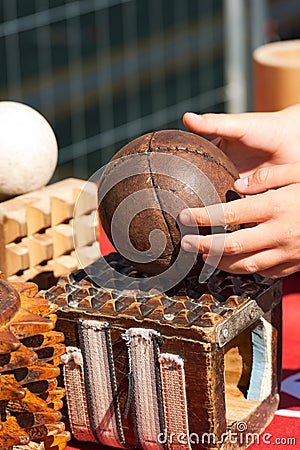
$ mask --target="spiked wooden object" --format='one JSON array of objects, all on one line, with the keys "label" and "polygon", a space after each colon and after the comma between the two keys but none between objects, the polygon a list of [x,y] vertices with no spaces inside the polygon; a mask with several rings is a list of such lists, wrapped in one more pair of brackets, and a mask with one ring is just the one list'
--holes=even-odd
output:
[{"label": "spiked wooden object", "polygon": [[[77,439],[122,448],[126,446],[147,450],[190,450],[247,448],[271,420],[278,404],[278,388],[281,364],[280,354],[281,342],[281,283],[257,276],[235,276],[219,271],[205,283],[198,284],[196,277],[187,278],[179,286],[166,293],[143,290],[143,275],[130,266],[117,254],[111,254],[86,268],[61,278],[56,286],[44,293],[45,298],[58,304],[58,328],[65,332],[67,349],[63,369],[71,430]],[[128,277],[126,283],[120,281],[113,269]]]},{"label": "spiked wooden object", "polygon": [[[45,288],[54,284],[56,279],[62,274],[71,272],[79,267],[90,263],[99,256],[97,241],[98,228],[96,211],[97,207],[96,194],[96,186],[92,183],[87,183],[82,180],[70,178],[33,192],[16,197],[0,204],[0,269],[10,281],[37,281],[41,288]],[[74,233],[73,218],[75,205],[80,195],[81,198],[76,221],[78,233]],[[80,262],[78,259],[73,245],[80,254]],[[44,283],[40,282],[44,277]]]},{"label": "spiked wooden object", "polygon": [[34,283],[9,283],[0,278],[0,429],[0,449],[20,449],[59,450],[64,449],[69,438],[69,432],[65,431],[65,425],[60,421],[61,417],[62,398],[64,394],[64,389],[57,386],[57,377],[59,373],[60,356],[65,352],[64,338],[63,333],[54,330],[56,319],[55,312],[57,308],[54,304],[42,298],[35,297],[38,289]]}]

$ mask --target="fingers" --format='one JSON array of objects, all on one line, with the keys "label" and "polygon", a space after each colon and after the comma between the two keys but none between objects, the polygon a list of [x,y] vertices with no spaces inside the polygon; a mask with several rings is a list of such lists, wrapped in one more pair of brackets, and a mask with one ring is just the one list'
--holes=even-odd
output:
[{"label": "fingers", "polygon": [[292,265],[289,261],[288,263],[284,263],[259,272],[259,274],[265,277],[272,278],[274,279],[284,277],[292,274],[300,270],[300,263],[292,263]]},{"label": "fingers", "polygon": [[[195,208],[185,209],[180,213],[179,218],[183,225],[190,226],[216,226],[230,224],[243,224],[253,222],[260,222],[264,220],[267,220],[272,217],[274,207],[273,205],[272,196],[268,194],[259,194],[254,197],[249,197],[233,201],[226,204],[220,204],[212,205],[204,208]],[[268,195],[269,199],[264,198]]]},{"label": "fingers", "polygon": [[[217,259],[210,255],[203,255],[204,261],[208,264],[215,267],[218,266],[218,268],[227,272],[241,274],[250,274],[257,273],[262,276],[274,279],[287,276],[300,270],[300,261],[292,261],[286,262],[284,257],[281,253],[280,257],[274,259],[274,250],[271,250],[267,257],[266,252],[260,253],[261,254],[256,253],[244,255],[240,255],[240,257],[231,257],[227,256]],[[279,261],[281,263],[273,265],[275,261]],[[262,259],[258,256],[262,256]]]},{"label": "fingers", "polygon": [[246,145],[259,149],[274,148],[277,146],[281,131],[279,124],[281,117],[278,113],[252,113],[230,114],[206,114],[198,115],[194,113],[186,112],[183,117],[183,124],[192,131],[201,134],[214,134],[223,138],[231,140],[238,140]]},{"label": "fingers", "polygon": [[252,174],[246,177],[236,180],[234,185],[236,189],[239,192],[246,195],[261,193],[271,189],[278,188],[293,183],[300,183],[300,166],[299,162],[294,164],[285,164],[281,165],[264,167],[257,170]]},{"label": "fingers", "polygon": [[269,225],[261,224],[255,227],[238,230],[233,233],[229,233],[210,235],[205,236],[199,235],[185,235],[182,239],[181,243],[183,250],[191,252],[198,252],[203,254],[220,255],[238,255],[258,251],[264,249],[271,248],[277,243],[273,236],[268,234]]},{"label": "fingers", "polygon": [[[258,273],[265,276],[267,270],[269,274],[273,274],[272,278],[276,278],[279,272],[272,270],[276,267],[283,265],[282,270],[287,268],[286,264],[285,253],[278,249],[269,249],[264,251],[256,252],[245,254],[230,256],[222,256],[218,264],[218,268],[231,273],[248,274]],[[210,265],[210,260],[209,256],[203,255],[203,259]]]},{"label": "fingers", "polygon": [[183,122],[185,126],[195,132],[200,133],[213,134],[227,138],[234,139],[241,139],[245,133],[247,129],[247,122],[246,118],[244,114],[213,114],[209,113],[207,114],[199,115],[192,113],[185,113],[183,117]]},{"label": "fingers", "polygon": [[180,215],[180,220],[184,225],[213,226],[218,226],[226,224],[238,224],[256,222],[256,226],[241,229],[234,232],[204,236],[200,235],[185,235],[182,239],[182,246],[185,251],[199,252],[209,265],[234,273],[256,273],[273,278],[287,275],[300,269],[300,215],[298,207],[300,196],[299,165],[294,164],[294,167],[278,167],[278,172],[265,172],[266,176],[258,180],[264,186],[275,186],[279,179],[281,184],[286,183],[283,187],[254,195],[225,204],[212,205],[205,208],[195,208],[183,210]]}]

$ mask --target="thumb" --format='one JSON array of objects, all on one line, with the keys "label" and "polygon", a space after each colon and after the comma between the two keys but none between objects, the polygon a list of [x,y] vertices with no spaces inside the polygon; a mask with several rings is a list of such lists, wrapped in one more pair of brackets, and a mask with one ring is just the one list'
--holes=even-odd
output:
[{"label": "thumb", "polygon": [[262,193],[270,189],[274,189],[294,183],[300,183],[300,163],[294,164],[274,165],[260,168],[247,177],[241,178],[235,181],[234,187],[238,192],[246,195],[249,194],[253,194]]}]

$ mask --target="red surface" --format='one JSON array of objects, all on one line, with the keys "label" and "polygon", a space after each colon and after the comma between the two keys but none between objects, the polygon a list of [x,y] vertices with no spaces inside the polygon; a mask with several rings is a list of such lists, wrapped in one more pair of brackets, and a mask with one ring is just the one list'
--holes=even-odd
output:
[{"label": "red surface", "polygon": [[[290,414],[295,416],[287,417],[276,414],[273,420],[261,437],[260,443],[256,443],[248,448],[252,450],[263,450],[273,448],[300,449],[300,273],[283,279],[283,356],[282,363],[283,367],[282,378],[282,386],[281,399],[278,414]],[[294,377],[294,388],[293,395],[283,392],[283,389],[289,390],[293,389],[291,385],[286,389],[284,380],[292,380]],[[287,441],[291,437],[294,441]],[[264,435],[266,442],[263,442]]]},{"label": "red surface", "polygon": [[99,246],[101,255],[105,256],[106,255],[116,250],[114,248],[112,245],[105,234],[101,224],[100,223],[99,242]]},{"label": "red surface", "polygon": [[[283,364],[282,381],[286,380],[282,387],[281,400],[278,413],[262,435],[259,438],[259,442],[255,439],[249,449],[254,450],[266,450],[271,448],[300,449],[300,272],[283,280]],[[79,449],[82,450],[95,450],[104,448],[98,445],[80,442],[72,441],[67,450]],[[102,238],[104,234],[102,229],[100,248],[103,255],[109,253],[113,248],[106,237]],[[286,417],[281,414],[291,414],[291,417]],[[236,444],[237,450],[240,446]],[[289,384],[285,384],[290,380]]]}]

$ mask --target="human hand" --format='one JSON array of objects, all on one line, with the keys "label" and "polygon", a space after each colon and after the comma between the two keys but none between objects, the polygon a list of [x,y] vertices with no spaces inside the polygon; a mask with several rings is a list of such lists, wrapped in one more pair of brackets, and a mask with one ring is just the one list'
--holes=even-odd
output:
[{"label": "human hand", "polygon": [[183,118],[184,125],[195,133],[202,134],[210,134],[216,136],[214,143],[220,147],[234,163],[242,177],[250,174],[256,169],[270,165],[276,165],[300,162],[300,103],[277,112],[259,113],[224,114],[208,114],[198,115],[191,113],[186,113]]},{"label": "human hand", "polygon": [[205,208],[193,208],[182,211],[180,215],[180,220],[184,225],[213,226],[228,224],[252,224],[252,226],[231,233],[202,236],[196,235],[187,235],[182,238],[182,246],[184,250],[202,253],[205,261],[208,255],[220,255],[219,268],[232,273],[258,273],[269,278],[276,278],[288,275],[300,270],[300,163],[261,168],[248,177],[235,181],[235,188],[238,192],[250,196],[221,205],[212,205]]}]

